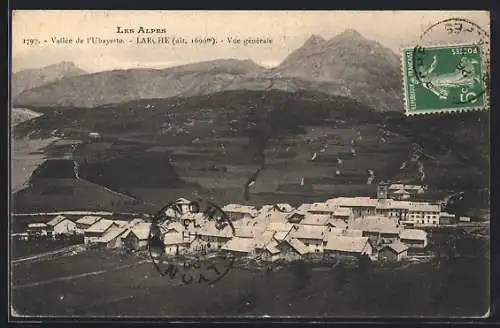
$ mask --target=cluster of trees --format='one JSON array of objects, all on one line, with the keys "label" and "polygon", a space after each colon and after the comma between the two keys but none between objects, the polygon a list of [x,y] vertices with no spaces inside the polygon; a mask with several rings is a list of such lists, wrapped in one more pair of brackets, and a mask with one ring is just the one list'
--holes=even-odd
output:
[{"label": "cluster of trees", "polygon": [[135,199],[131,200],[125,200],[111,201],[111,206],[118,206],[135,205],[143,205],[144,203],[145,202],[141,199]]}]

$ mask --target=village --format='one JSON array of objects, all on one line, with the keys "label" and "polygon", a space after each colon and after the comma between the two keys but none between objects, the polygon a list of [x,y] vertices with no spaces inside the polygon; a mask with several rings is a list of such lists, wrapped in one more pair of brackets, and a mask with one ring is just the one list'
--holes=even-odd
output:
[{"label": "village", "polygon": [[[181,214],[167,211],[166,216],[171,218],[162,228],[162,239],[166,256],[190,255],[227,252],[239,257],[267,262],[304,260],[308,258],[367,257],[374,261],[400,261],[423,255],[429,244],[428,229],[449,225],[459,222],[471,222],[469,217],[458,217],[443,210],[445,204],[441,201],[422,201],[414,198],[426,192],[426,187],[417,185],[391,184],[382,182],[378,185],[376,198],[366,197],[339,197],[320,202],[301,205],[295,208],[288,204],[263,205],[260,209],[254,206],[235,204],[228,204],[221,208],[232,223],[221,229],[201,212],[197,213],[191,212],[192,201],[182,198],[175,202],[181,210]],[[55,240],[63,238],[79,238],[80,242],[89,247],[118,248],[134,252],[147,250],[151,223],[147,216],[128,220],[120,220],[94,215],[84,215],[78,218],[58,215],[45,222],[29,223],[25,232],[14,235],[19,240]]]}]

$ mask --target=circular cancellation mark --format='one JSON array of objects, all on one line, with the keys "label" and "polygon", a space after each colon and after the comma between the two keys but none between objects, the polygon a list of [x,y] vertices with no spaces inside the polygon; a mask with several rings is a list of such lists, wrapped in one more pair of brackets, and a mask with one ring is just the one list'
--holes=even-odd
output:
[{"label": "circular cancellation mark", "polygon": [[199,284],[203,283],[212,284],[224,277],[230,270],[234,262],[234,257],[222,250],[222,244],[234,236],[235,228],[225,212],[216,205],[206,200],[191,201],[181,198],[163,207],[153,218],[148,238],[148,249],[152,262],[159,273],[164,277],[182,284]]},{"label": "circular cancellation mark", "polygon": [[[450,104],[472,104],[485,95],[489,91],[490,43],[490,35],[477,24],[464,18],[451,18],[437,22],[426,29],[419,38],[419,42],[413,49],[413,68],[416,80],[427,89],[432,91],[442,98],[446,96],[445,86],[453,86],[453,82],[461,87],[461,91],[464,95],[457,95],[448,100]],[[436,67],[438,62],[435,50],[435,44],[446,46],[458,45],[455,51],[458,56],[449,56],[455,71],[442,79],[436,78]],[[468,88],[475,83],[481,86],[477,92],[471,93],[467,96]],[[476,61],[469,56],[474,53],[476,48],[480,52],[480,60]],[[477,77],[477,65],[482,65],[481,76]],[[458,82],[465,82],[466,84],[460,86]],[[449,81],[444,81],[447,77]],[[477,47],[471,48],[466,46]]]}]

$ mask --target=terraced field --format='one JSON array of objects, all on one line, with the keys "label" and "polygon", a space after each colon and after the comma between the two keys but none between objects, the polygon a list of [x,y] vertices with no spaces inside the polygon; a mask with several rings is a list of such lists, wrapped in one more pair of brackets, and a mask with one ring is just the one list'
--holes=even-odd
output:
[{"label": "terraced field", "polygon": [[[72,150],[72,158],[79,163],[80,176],[84,179],[158,207],[169,201],[171,197],[203,195],[220,204],[235,202],[259,204],[285,201],[295,203],[325,199],[338,195],[374,195],[376,182],[389,179],[405,182],[428,183],[432,189],[447,191],[488,188],[489,178],[489,130],[487,113],[465,113],[460,117],[419,118],[410,120],[397,113],[376,113],[350,99],[319,94],[290,93],[278,91],[233,91],[191,98],[145,100],[91,109],[41,109],[46,115],[18,125],[17,135],[47,136],[56,128],[67,139],[75,139],[83,142]],[[476,143],[474,148],[457,146],[466,142],[462,134]],[[98,132],[102,137],[98,140],[88,138],[90,131]],[[46,151],[53,151],[55,146],[50,146]]]}]

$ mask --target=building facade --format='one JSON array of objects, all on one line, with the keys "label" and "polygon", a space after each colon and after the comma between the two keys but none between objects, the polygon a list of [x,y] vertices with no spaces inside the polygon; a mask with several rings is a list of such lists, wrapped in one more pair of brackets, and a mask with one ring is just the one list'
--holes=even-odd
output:
[{"label": "building facade", "polygon": [[63,234],[73,234],[76,230],[76,223],[61,215],[56,217],[48,222],[47,223],[48,233],[49,231],[52,236],[55,236]]},{"label": "building facade", "polygon": [[386,245],[380,250],[378,256],[380,260],[383,260],[393,262],[400,261],[406,258],[407,258],[407,256],[408,246],[402,243],[397,242],[392,244]]}]

